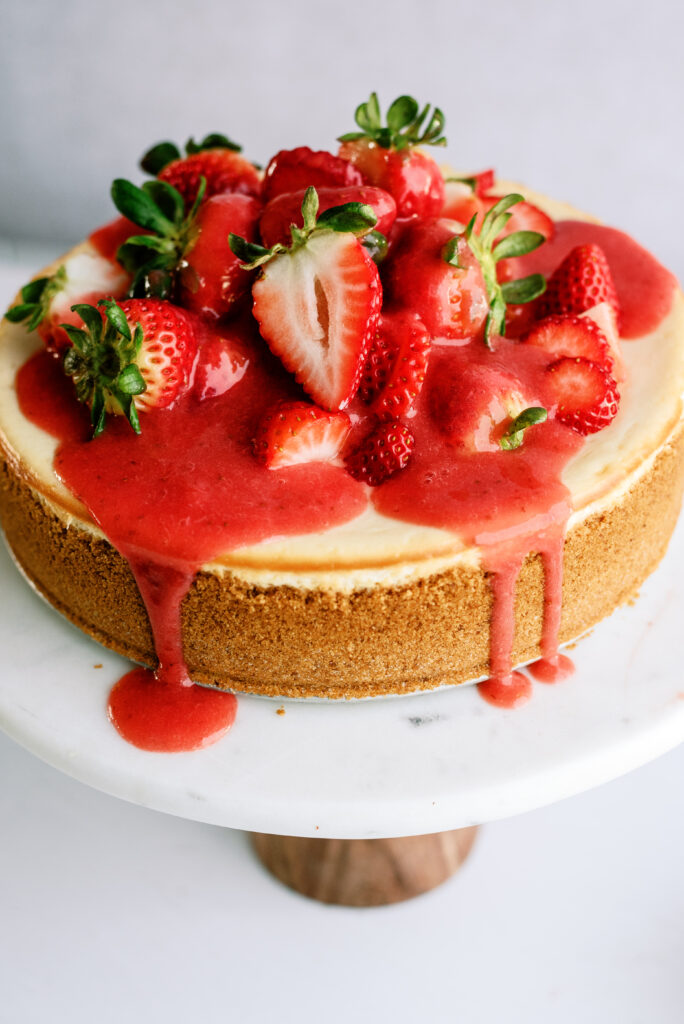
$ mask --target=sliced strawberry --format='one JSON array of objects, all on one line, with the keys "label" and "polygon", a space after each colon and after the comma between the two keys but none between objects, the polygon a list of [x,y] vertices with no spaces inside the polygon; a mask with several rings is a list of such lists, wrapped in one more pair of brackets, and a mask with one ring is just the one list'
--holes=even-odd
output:
[{"label": "sliced strawberry", "polygon": [[365,182],[363,176],[349,161],[325,151],[314,151],[303,145],[292,150],[282,150],[273,157],[266,168],[262,185],[262,200],[267,203],[280,194],[296,192],[311,186],[317,188],[359,186]]},{"label": "sliced strawberry", "polygon": [[539,317],[551,314],[580,314],[603,302],[608,302],[614,310],[619,324],[619,304],[611,273],[606,256],[601,247],[595,244],[587,244],[575,248],[569,253],[548,280],[545,294],[538,300],[537,313]]},{"label": "sliced strawberry", "polygon": [[324,409],[337,410],[346,406],[356,393],[382,302],[382,290],[376,266],[357,239],[349,233],[326,232],[311,237],[303,247],[276,256],[263,268],[263,275],[253,286],[253,311],[261,332],[272,351],[294,375],[314,401]]},{"label": "sliced strawberry", "polygon": [[546,371],[546,384],[554,405],[556,418],[582,435],[598,432],[610,424],[617,414],[620,398],[615,380],[607,370],[587,359],[564,357],[551,364]]},{"label": "sliced strawberry", "polygon": [[499,452],[503,446],[501,442],[508,429],[522,412],[531,408],[542,408],[535,395],[526,395],[521,381],[513,374],[496,367],[478,364],[464,366],[453,366],[436,378],[432,385],[429,397],[432,416],[448,443],[453,446],[475,452]]},{"label": "sliced strawberry", "polygon": [[[319,208],[321,212],[346,203],[355,202],[370,205],[378,219],[374,229],[388,236],[396,218],[396,205],[391,195],[383,190],[372,186],[360,186],[355,185],[342,187],[318,187]],[[306,190],[302,189],[296,192],[279,194],[267,204],[263,211],[260,222],[260,230],[263,244],[268,247],[289,241],[291,225],[302,227],[303,221],[301,209]]]},{"label": "sliced strawberry", "polygon": [[372,486],[378,486],[404,468],[408,464],[415,442],[413,435],[407,427],[397,420],[387,423],[381,423],[356,447],[345,458],[345,464],[348,472],[356,479]]},{"label": "sliced strawberry", "polygon": [[522,340],[526,344],[540,348],[547,352],[553,362],[562,356],[579,357],[597,364],[607,370],[612,371],[613,363],[612,351],[605,336],[596,323],[590,319],[574,316],[550,316],[536,323]]},{"label": "sliced strawberry", "polygon": [[179,297],[181,305],[199,314],[205,319],[211,321],[232,312],[237,302],[250,288],[253,275],[242,269],[240,262],[230,249],[228,239],[230,232],[241,235],[249,241],[256,241],[257,227],[262,205],[252,196],[229,193],[213,196],[202,204],[198,210],[193,232],[194,239],[186,250],[178,272],[179,282]]},{"label": "sliced strawberry", "polygon": [[277,469],[309,462],[330,462],[339,455],[351,428],[351,421],[344,412],[327,412],[308,402],[280,402],[267,413],[260,423],[254,441],[254,451],[257,458],[270,469]]},{"label": "sliced strawberry", "polygon": [[103,431],[107,413],[125,414],[135,431],[140,432],[138,412],[169,407],[188,389],[198,345],[194,322],[189,314],[165,301],[130,299],[118,304],[111,299],[98,303],[100,308],[85,304],[76,305],[75,309],[84,324],[84,328],[65,327],[72,345],[64,357],[64,371],[73,378],[78,399],[89,404],[95,437]]},{"label": "sliced strawberry", "polygon": [[380,419],[390,420],[407,415],[412,409],[424,383],[431,343],[427,330],[417,314],[404,311],[382,313],[365,365],[359,393],[363,400],[372,406],[372,410]]},{"label": "sliced strawberry", "polygon": [[441,342],[466,342],[481,330],[488,312],[488,305],[484,281],[480,265],[464,238],[458,240],[458,266],[445,260],[445,247],[460,233],[460,225],[456,222],[440,218],[430,220],[410,222],[402,232],[387,268],[386,280],[389,291],[396,302],[417,312],[432,338]]},{"label": "sliced strawberry", "polygon": [[611,372],[618,384],[622,383],[627,377],[618,331],[617,318],[614,308],[607,302],[603,302],[581,314],[579,319],[587,319],[593,321],[603,333],[608,343],[611,353],[613,364]]}]

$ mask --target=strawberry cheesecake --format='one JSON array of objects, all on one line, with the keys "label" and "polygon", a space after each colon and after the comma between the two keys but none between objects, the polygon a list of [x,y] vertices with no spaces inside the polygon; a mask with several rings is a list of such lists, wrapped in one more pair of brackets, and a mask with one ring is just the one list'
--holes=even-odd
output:
[{"label": "strawberry cheesecake", "polygon": [[213,134],[181,151],[171,143],[157,144],[141,161],[149,177],[141,186],[119,178],[111,188],[119,216],[23,288],[0,329],[0,516],[13,557],[31,584],[78,627],[144,667],[131,670],[111,691],[109,715],[125,739],[151,750],[188,750],[215,741],[234,720],[236,691],[295,697],[370,698],[477,680],[484,698],[510,708],[529,697],[533,679],[553,682],[572,668],[558,647],[576,638],[632,596],[663,556],[679,511],[683,483],[684,299],[673,276],[629,236],[567,206],[485,173],[457,175],[440,167],[424,148],[444,144],[444,115],[403,95],[383,114],[373,93],[335,153],[301,147],[276,153],[262,175],[227,136]]}]

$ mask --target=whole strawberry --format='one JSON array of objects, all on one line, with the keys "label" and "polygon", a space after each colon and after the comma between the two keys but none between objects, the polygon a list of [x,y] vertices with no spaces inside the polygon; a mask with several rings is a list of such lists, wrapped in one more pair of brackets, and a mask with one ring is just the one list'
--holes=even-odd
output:
[{"label": "whole strawberry", "polygon": [[138,413],[169,407],[187,390],[197,352],[198,344],[192,320],[184,311],[164,301],[131,299],[118,304],[112,300],[102,300],[97,307],[85,304],[75,306],[74,310],[83,321],[84,328],[63,325],[72,345],[64,356],[64,371],[73,378],[78,400],[89,405],[94,437],[104,430],[107,413],[125,415],[136,433],[141,433]]},{"label": "whole strawberry", "polygon": [[[396,219],[396,205],[391,195],[383,190],[373,186],[363,185],[340,187],[317,187],[320,212],[351,202],[367,205],[372,208],[377,219],[375,230],[385,236],[388,235]],[[307,189],[301,189],[295,192],[279,194],[264,207],[259,224],[263,245],[270,248],[277,243],[286,244],[290,238],[290,230],[293,225],[300,228],[303,226],[301,208]]]},{"label": "whole strawberry", "polygon": [[415,443],[414,434],[399,420],[380,424],[355,448],[345,458],[346,468],[352,477],[371,486],[378,486],[407,466]]},{"label": "whole strawberry", "polygon": [[250,241],[256,238],[261,205],[254,197],[235,193],[219,194],[204,201],[204,179],[193,206],[188,211],[179,192],[169,184],[159,181],[147,182],[140,188],[123,179],[116,179],[112,186],[112,198],[118,210],[144,230],[145,234],[131,236],[117,250],[117,259],[133,275],[128,295],[135,297],[151,296],[178,302],[211,321],[232,312],[237,302],[251,286],[251,276],[243,271],[228,245],[230,232],[242,234]]},{"label": "whole strawberry", "polygon": [[197,144],[192,138],[186,144],[184,157],[176,145],[167,141],[157,144],[144,155],[141,161],[142,169],[156,176],[173,187],[182,195],[187,207],[191,207],[197,197],[202,177],[206,182],[204,194],[206,198],[227,192],[235,192],[258,196],[261,188],[260,176],[256,168],[247,159],[240,155],[241,147],[222,134],[212,132]]},{"label": "whole strawberry", "polygon": [[311,188],[306,191],[302,207],[303,228],[292,227],[290,247],[277,244],[270,249],[249,243],[234,234],[230,236],[230,246],[246,269],[262,268],[261,275],[253,285],[253,311],[261,333],[271,350],[321,408],[332,411],[344,408],[356,394],[382,302],[382,290],[376,266],[358,238],[374,227],[377,220],[372,209],[364,204],[351,203],[325,210],[317,219],[318,203],[316,190]]},{"label": "whole strawberry", "polygon": [[364,178],[360,171],[349,161],[325,151],[314,151],[303,145],[292,150],[281,150],[272,158],[267,166],[262,184],[262,200],[267,203],[283,194],[302,191],[309,187],[315,187],[318,191],[322,188],[339,188],[364,185]]},{"label": "whole strawberry", "polygon": [[444,204],[444,180],[440,168],[432,158],[415,148],[421,144],[439,146],[447,144],[443,135],[444,117],[438,107],[432,111],[429,104],[421,109],[413,97],[401,96],[390,105],[384,126],[377,94],[373,92],[368,101],[357,108],[354,119],[361,130],[341,135],[340,157],[352,162],[367,182],[388,191],[395,198],[398,218],[439,216]]},{"label": "whole strawberry", "polygon": [[580,314],[603,302],[608,302],[616,314],[618,325],[620,311],[619,302],[607,258],[602,248],[596,244],[588,244],[576,247],[569,253],[548,280],[546,291],[537,304],[537,315],[541,317],[553,314],[568,315]]}]

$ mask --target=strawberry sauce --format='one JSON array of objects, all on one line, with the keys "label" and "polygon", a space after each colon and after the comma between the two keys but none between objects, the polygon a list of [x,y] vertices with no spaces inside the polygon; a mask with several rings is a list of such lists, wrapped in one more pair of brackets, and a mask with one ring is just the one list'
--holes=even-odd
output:
[{"label": "strawberry sauce", "polygon": [[[515,592],[519,571],[529,553],[540,553],[544,565],[545,589],[541,659],[529,668],[534,677],[548,683],[569,674],[573,664],[558,653],[564,534],[572,503],[561,476],[566,463],[584,444],[580,435],[552,419],[527,429],[522,447],[507,452],[454,443],[445,433],[437,408],[443,380],[477,363],[517,378],[526,405],[554,406],[545,384],[546,354],[539,349],[498,338],[492,353],[476,340],[462,347],[434,346],[417,408],[407,421],[416,441],[409,466],[378,487],[367,488],[338,466],[313,462],[275,471],[265,469],[253,456],[252,443],[260,419],[277,401],[307,397],[269,352],[247,315],[222,328],[205,328],[192,389],[171,407],[142,415],[142,435],[136,436],[122,417],[110,417],[104,434],[91,441],[88,411],[75,401],[72,385],[46,350],[32,357],[17,373],[18,400],[27,418],[59,439],[54,469],[131,567],[147,609],[159,663],[156,672],[136,668],[117,683],[110,696],[109,714],[117,729],[129,742],[148,750],[191,750],[216,741],[234,722],[236,703],[232,695],[192,685],[183,656],[181,605],[201,565],[226,552],[273,538],[318,532],[355,519],[371,504],[386,517],[456,531],[466,545],[477,545],[491,582],[490,679],[478,686],[483,697],[501,707],[516,707],[531,696],[530,678],[512,670]],[[558,222],[554,240],[520,261],[515,277],[538,270],[549,274],[574,245],[595,241],[606,250],[622,307],[622,334],[632,338],[653,330],[671,307],[675,278],[629,237],[610,228],[574,221]],[[111,256],[129,228],[117,221],[91,236],[101,253]],[[464,422],[480,413],[465,406],[457,412]],[[354,413],[367,409],[356,401]]]},{"label": "strawberry sauce", "polygon": [[637,338],[652,332],[670,311],[677,284],[676,278],[645,249],[627,234],[608,226],[573,220],[556,222],[554,237],[534,252],[517,260],[509,260],[508,264],[515,275],[536,272],[549,276],[573,248],[579,245],[594,243],[600,246],[606,254],[621,308],[620,336],[625,339]]}]

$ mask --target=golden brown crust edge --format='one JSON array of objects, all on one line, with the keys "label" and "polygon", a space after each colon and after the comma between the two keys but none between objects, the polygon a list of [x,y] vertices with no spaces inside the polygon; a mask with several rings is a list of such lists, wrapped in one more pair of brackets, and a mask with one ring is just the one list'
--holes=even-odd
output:
[{"label": "golden brown crust edge", "polygon": [[[252,586],[230,574],[199,573],[182,607],[184,649],[191,675],[198,682],[270,696],[350,698],[402,693],[464,682],[487,674],[491,594],[486,571],[461,566],[402,586],[361,590],[348,594],[294,588]],[[145,609],[127,563],[108,542],[74,525],[67,526],[6,461],[0,462],[0,518],[15,558],[32,583],[67,618],[104,645],[133,660],[154,665],[154,647]],[[565,544],[561,643],[576,638],[630,598],[663,557],[679,512],[684,484],[684,429],[681,425],[647,471],[641,474],[614,505],[591,515],[568,532]],[[514,660],[519,664],[539,656],[543,603],[543,569],[539,555],[527,557],[517,584]]]}]

